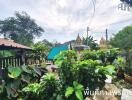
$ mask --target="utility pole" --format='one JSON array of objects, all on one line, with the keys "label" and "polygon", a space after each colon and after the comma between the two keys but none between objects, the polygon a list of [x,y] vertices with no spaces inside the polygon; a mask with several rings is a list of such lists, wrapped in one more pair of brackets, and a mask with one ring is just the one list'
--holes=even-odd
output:
[{"label": "utility pole", "polygon": [[89,27],[87,25],[87,46],[88,44],[88,35]]},{"label": "utility pole", "polygon": [[108,48],[108,30],[106,28],[106,44]]}]

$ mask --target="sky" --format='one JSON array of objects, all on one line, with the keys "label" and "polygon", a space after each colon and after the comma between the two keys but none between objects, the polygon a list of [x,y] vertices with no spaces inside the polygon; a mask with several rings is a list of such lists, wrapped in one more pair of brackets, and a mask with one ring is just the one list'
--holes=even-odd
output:
[{"label": "sky", "polygon": [[106,27],[108,30],[108,37],[110,38],[125,26],[132,25],[132,11],[123,11],[118,9],[118,5],[121,3],[120,0],[0,0],[0,20],[2,20],[8,17],[14,16],[15,11],[20,11],[20,12],[24,11],[28,13],[30,17],[34,19],[38,25],[40,25],[45,31],[42,35],[42,36],[35,39],[35,41],[39,41],[45,39],[46,39],[52,42],[57,41],[62,43],[71,40],[76,39],[76,38],[78,34],[82,37],[86,37],[86,28],[89,27],[90,31],[89,30],[89,35],[93,36],[95,40],[99,41],[101,37],[105,37],[105,33]]}]

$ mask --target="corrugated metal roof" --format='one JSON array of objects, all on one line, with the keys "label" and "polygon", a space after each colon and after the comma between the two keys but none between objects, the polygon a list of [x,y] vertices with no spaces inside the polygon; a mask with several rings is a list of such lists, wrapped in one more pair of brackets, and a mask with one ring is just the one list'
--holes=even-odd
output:
[{"label": "corrugated metal roof", "polygon": [[60,45],[62,46],[57,46],[52,48],[48,55],[47,59],[50,60],[54,60],[54,57],[60,53],[62,51],[68,50],[68,45]]},{"label": "corrugated metal roof", "polygon": [[12,40],[4,39],[0,39],[0,46],[5,47],[15,48],[20,49],[31,49],[31,48],[20,44],[16,43]]}]

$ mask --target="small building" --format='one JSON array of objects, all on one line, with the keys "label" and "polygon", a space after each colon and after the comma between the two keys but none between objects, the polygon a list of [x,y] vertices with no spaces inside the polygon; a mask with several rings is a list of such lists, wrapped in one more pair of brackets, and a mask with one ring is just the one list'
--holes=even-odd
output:
[{"label": "small building", "polygon": [[82,45],[83,43],[82,39],[80,38],[79,33],[76,39],[76,45]]},{"label": "small building", "polygon": [[79,33],[74,44],[72,44],[72,48],[77,51],[80,52],[80,51],[90,49],[89,46],[83,44],[83,39],[81,39],[81,36],[80,38]]},{"label": "small building", "polygon": [[13,67],[18,66],[22,66],[20,65],[25,64],[25,53],[26,51],[30,51],[33,50],[29,47],[25,46],[21,44],[19,44],[15,42],[12,40],[4,39],[0,39],[0,51],[3,51],[3,54],[5,50],[12,51],[18,52],[17,53],[17,55],[13,56],[9,57],[11,56],[7,57],[0,57],[0,67],[2,68],[10,66],[15,66]]}]

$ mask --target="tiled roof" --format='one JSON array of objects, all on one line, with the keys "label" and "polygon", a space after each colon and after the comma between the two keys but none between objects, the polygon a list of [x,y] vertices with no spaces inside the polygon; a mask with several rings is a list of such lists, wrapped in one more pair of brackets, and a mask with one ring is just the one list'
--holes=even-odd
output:
[{"label": "tiled roof", "polygon": [[16,43],[12,40],[4,39],[0,38],[0,46],[13,48],[22,49],[29,49],[30,51],[31,48],[20,44]]}]

